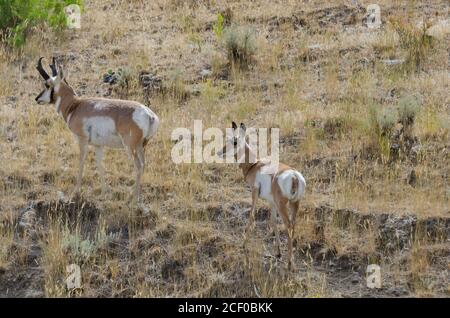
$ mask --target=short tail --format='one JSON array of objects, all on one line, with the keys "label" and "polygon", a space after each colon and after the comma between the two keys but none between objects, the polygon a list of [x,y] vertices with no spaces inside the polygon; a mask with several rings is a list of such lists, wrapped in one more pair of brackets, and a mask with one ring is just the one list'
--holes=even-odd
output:
[{"label": "short tail", "polygon": [[304,195],[306,186],[306,183],[303,177],[299,172],[296,171],[295,170],[291,180],[292,183],[289,198],[290,201],[297,201],[301,199]]},{"label": "short tail", "polygon": [[159,119],[157,115],[152,115],[154,116],[149,116],[149,128],[147,136],[144,138],[143,145],[145,147],[149,141],[151,137],[155,135],[159,126]]}]

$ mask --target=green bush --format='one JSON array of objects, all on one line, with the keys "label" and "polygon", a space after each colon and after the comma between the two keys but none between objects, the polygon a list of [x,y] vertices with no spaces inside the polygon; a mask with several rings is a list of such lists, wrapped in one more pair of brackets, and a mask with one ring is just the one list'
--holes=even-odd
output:
[{"label": "green bush", "polygon": [[397,123],[398,117],[398,116],[394,109],[388,108],[384,108],[378,112],[377,117],[377,129],[380,133],[381,135],[389,137],[391,136],[395,125]]},{"label": "green bush", "polygon": [[0,33],[1,39],[11,46],[18,47],[22,46],[25,42],[27,34],[31,28],[44,22],[54,29],[60,30],[66,26],[66,18],[64,8],[71,4],[76,4],[83,7],[83,0],[0,0]]},{"label": "green bush", "polygon": [[221,13],[218,13],[217,16],[217,21],[213,26],[214,33],[216,34],[217,39],[219,39],[222,37],[223,29],[223,23],[224,19]]},{"label": "green bush", "polygon": [[411,96],[401,98],[398,102],[398,110],[399,122],[406,128],[411,126],[414,124],[416,116],[420,108],[420,107],[419,103],[417,99]]},{"label": "green bush", "polygon": [[232,26],[225,29],[223,33],[223,39],[227,53],[228,61],[229,59],[230,64],[236,64],[240,67],[246,68],[252,61],[254,54],[256,50],[255,37],[254,33],[251,29],[242,27]]},{"label": "green bush", "polygon": [[391,153],[391,141],[393,134],[395,125],[396,125],[398,118],[397,114],[394,109],[390,108],[385,108],[381,109],[376,105],[371,105],[369,109],[369,116],[371,131],[373,138],[373,144],[379,156],[383,163],[389,162]]},{"label": "green bush", "polygon": [[433,38],[426,33],[429,25],[425,23],[419,28],[412,23],[407,21],[396,19],[392,19],[391,22],[398,34],[401,47],[406,50],[406,60],[404,66],[406,71],[409,72],[413,71],[417,72],[421,71],[433,48]]}]

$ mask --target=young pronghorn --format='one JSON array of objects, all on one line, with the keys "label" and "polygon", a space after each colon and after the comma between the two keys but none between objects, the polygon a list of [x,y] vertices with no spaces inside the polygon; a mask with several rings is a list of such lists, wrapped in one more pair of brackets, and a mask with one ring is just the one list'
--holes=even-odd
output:
[{"label": "young pronghorn", "polygon": [[239,168],[242,170],[245,181],[250,185],[252,193],[252,205],[248,223],[245,232],[245,236],[244,245],[247,240],[249,231],[253,226],[255,210],[258,196],[270,203],[271,207],[271,224],[276,236],[277,246],[277,256],[281,257],[280,244],[280,239],[276,219],[278,211],[287,230],[288,238],[288,269],[291,269],[292,247],[294,234],[296,215],[299,205],[299,200],[304,196],[306,184],[302,174],[287,165],[280,163],[275,171],[263,171],[264,167],[267,168],[271,165],[271,161],[266,159],[256,160],[253,163],[251,158],[256,158],[255,152],[251,149],[246,140],[246,127],[242,122],[239,130],[236,122],[232,122],[232,136],[229,136],[223,149],[217,153],[220,156],[234,156],[235,162],[239,162]]},{"label": "young pronghorn", "polygon": [[88,145],[93,145],[95,149],[96,164],[100,175],[102,186],[102,195],[106,192],[105,173],[102,162],[103,156],[103,147],[125,148],[130,158],[134,160],[136,175],[135,192],[137,205],[140,205],[140,181],[145,165],[144,149],[150,138],[156,133],[159,123],[159,119],[155,113],[145,106],[137,102],[99,98],[79,98],[68,84],[66,80],[63,68],[56,65],[54,57],[50,66],[53,76],[49,76],[42,66],[42,56],[38,62],[37,69],[44,80],[45,89],[35,98],[39,104],[55,104],[57,112],[61,115],[78,142],[80,150],[79,159],[79,170],[74,194],[80,193],[81,187],[84,163],[87,155]]}]

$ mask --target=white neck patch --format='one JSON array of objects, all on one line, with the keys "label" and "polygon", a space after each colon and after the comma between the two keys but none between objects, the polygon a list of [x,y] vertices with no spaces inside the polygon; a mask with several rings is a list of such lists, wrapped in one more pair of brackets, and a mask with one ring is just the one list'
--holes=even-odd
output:
[{"label": "white neck patch", "polygon": [[62,115],[61,108],[60,110],[61,102],[61,98],[62,97],[58,96],[55,104],[56,106],[56,110],[58,114]]}]

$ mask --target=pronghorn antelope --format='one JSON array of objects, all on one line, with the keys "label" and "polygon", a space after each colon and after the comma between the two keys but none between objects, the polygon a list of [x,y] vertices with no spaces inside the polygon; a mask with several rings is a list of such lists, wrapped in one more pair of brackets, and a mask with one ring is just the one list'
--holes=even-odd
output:
[{"label": "pronghorn antelope", "polygon": [[256,154],[250,147],[246,140],[246,127],[242,122],[239,129],[234,121],[232,124],[232,135],[228,136],[224,148],[217,153],[218,156],[234,156],[235,162],[239,162],[239,168],[242,170],[245,181],[250,185],[252,193],[252,205],[248,223],[245,232],[244,246],[248,238],[249,230],[253,227],[257,198],[259,197],[269,202],[271,206],[271,224],[276,236],[277,246],[277,256],[281,257],[280,244],[280,239],[276,219],[278,212],[282,219],[287,231],[288,237],[288,269],[291,269],[292,250],[292,246],[294,234],[296,215],[299,205],[299,200],[304,196],[306,184],[302,174],[285,164],[279,163],[277,168],[273,171],[267,172],[262,170],[269,167],[271,164],[270,160],[263,159],[252,162],[251,158],[256,158]]},{"label": "pronghorn antelope", "polygon": [[130,158],[134,160],[136,175],[135,192],[137,205],[140,205],[140,181],[145,165],[144,149],[151,137],[156,133],[159,123],[159,117],[148,108],[138,102],[100,98],[79,98],[66,81],[63,68],[57,65],[54,57],[51,66],[52,76],[49,76],[42,66],[42,57],[38,60],[37,69],[44,80],[45,89],[36,97],[37,104],[55,104],[57,112],[61,115],[78,142],[80,150],[79,159],[79,169],[74,194],[79,193],[81,188],[84,163],[87,155],[88,145],[93,145],[95,149],[95,157],[102,184],[102,195],[106,192],[105,173],[102,163],[104,146],[116,148],[125,148]]}]

